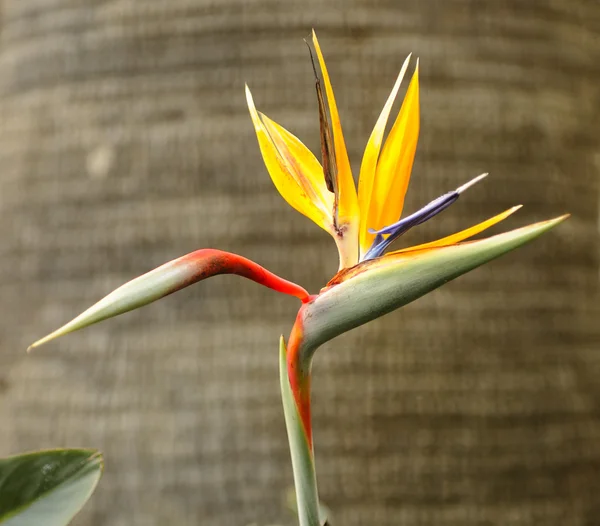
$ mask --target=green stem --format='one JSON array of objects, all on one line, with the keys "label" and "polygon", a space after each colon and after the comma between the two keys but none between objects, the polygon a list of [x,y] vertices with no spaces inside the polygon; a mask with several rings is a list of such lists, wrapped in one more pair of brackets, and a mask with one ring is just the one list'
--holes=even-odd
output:
[{"label": "green stem", "polygon": [[319,506],[313,451],[308,442],[290,385],[287,369],[286,356],[287,352],[283,336],[280,340],[280,381],[283,406],[292,463],[299,521],[300,526],[319,526],[323,523],[320,519]]}]

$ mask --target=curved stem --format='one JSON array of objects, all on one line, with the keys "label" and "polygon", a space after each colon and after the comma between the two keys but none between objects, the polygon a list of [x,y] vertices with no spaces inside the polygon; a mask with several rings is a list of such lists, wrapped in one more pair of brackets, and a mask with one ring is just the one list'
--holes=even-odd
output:
[{"label": "curved stem", "polygon": [[287,359],[287,352],[283,336],[280,340],[280,381],[283,406],[292,463],[299,521],[300,526],[320,526],[321,524],[314,460],[314,453],[297,405],[288,374]]},{"label": "curved stem", "polygon": [[310,364],[303,361],[301,352],[304,342],[304,327],[303,320],[306,303],[299,310],[289,338],[287,357],[287,374],[299,415],[309,447],[313,448],[312,437],[310,394],[311,385]]}]

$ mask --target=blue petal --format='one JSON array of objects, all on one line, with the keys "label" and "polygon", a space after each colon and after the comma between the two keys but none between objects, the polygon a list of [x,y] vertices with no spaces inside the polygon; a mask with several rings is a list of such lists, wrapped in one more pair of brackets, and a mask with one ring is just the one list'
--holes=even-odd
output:
[{"label": "blue petal", "polygon": [[[418,211],[407,217],[379,230],[368,229],[371,234],[376,234],[375,240],[363,259],[363,261],[381,256],[392,242],[413,227],[422,224],[447,208],[457,200],[460,194],[478,182],[485,178],[489,174],[485,173],[474,178],[456,189],[441,196],[434,200]],[[389,236],[384,239],[384,235]]]},{"label": "blue petal", "polygon": [[[457,200],[460,194],[456,191],[451,191],[437,198],[418,211],[382,229],[377,231],[370,229],[369,232],[377,235],[371,247],[365,256],[365,260],[372,259],[381,256],[391,243],[413,227],[421,224],[438,214],[447,208]],[[386,238],[382,237],[387,234]]]}]

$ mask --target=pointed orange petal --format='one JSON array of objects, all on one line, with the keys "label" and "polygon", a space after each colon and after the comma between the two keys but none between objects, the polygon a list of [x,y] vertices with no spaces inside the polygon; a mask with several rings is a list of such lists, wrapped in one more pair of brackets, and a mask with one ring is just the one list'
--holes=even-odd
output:
[{"label": "pointed orange petal", "polygon": [[320,163],[310,150],[294,135],[262,113],[258,113],[289,172],[294,178],[299,186],[303,188],[312,201],[316,204],[327,214],[331,213],[333,205],[333,194],[327,190],[322,168]]},{"label": "pointed orange petal", "polygon": [[313,30],[312,39],[317,55],[325,87],[325,88],[333,132],[333,137],[335,153],[337,165],[337,174],[339,193],[339,214],[340,222],[350,222],[354,221],[358,222],[358,205],[356,191],[348,156],[344,140],[339,116],[332,87],[325,63],[315,32]]},{"label": "pointed orange petal", "polygon": [[471,227],[440,239],[426,243],[391,252],[390,254],[395,254],[428,249],[452,245],[456,244],[477,234],[487,229],[500,222],[521,208],[523,205],[518,205],[482,222]]},{"label": "pointed orange petal", "polygon": [[[411,54],[405,60],[394,86],[375,125],[365,149],[361,165],[358,192],[358,199],[361,219],[360,226],[360,240],[361,256],[370,248],[373,237],[368,231],[370,221],[377,220],[378,212],[376,205],[371,211],[371,199],[374,187],[380,183],[375,177],[382,142],[389,115],[410,60]],[[381,182],[388,185],[392,182],[388,177]]]},{"label": "pointed orange petal", "polygon": [[[378,230],[398,220],[401,215],[405,197],[409,182],[418,140],[420,115],[419,108],[419,97],[418,62],[398,116],[386,141],[377,166],[376,177],[377,182],[372,195],[370,207],[372,215],[367,219],[368,223],[367,227]],[[367,244],[372,243],[373,235],[366,233]]]},{"label": "pointed orange petal", "polygon": [[291,206],[324,229],[330,231],[332,222],[331,211],[324,211],[315,203],[307,193],[306,189],[299,185],[297,179],[290,173],[289,164],[278,149],[256,110],[249,88],[246,85],[246,96],[249,109],[255,129],[263,159],[273,182],[281,195]]}]

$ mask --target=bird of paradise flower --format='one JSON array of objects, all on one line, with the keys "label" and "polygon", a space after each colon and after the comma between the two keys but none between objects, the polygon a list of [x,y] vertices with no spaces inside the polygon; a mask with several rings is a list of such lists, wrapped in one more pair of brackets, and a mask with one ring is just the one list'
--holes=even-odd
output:
[{"label": "bird of paradise flower", "polygon": [[420,125],[418,60],[397,117],[384,142],[385,129],[394,102],[410,62],[410,54],[406,59],[368,141],[362,159],[357,193],[352,174],[333,91],[319,43],[313,30],[311,41],[319,113],[322,162],[296,137],[256,109],[250,91],[246,85],[246,98],[265,165],[277,190],[291,206],[331,234],[339,252],[339,270],[319,293],[311,295],[303,287],[276,275],[242,256],[214,249],[201,249],[167,263],[121,286],[65,325],[34,343],[30,349],[86,326],[140,307],[206,278],[220,274],[237,274],[279,292],[297,297],[302,302],[286,347],[283,336],[280,340],[281,388],[293,466],[300,524],[314,526],[324,522],[317,495],[310,412],[310,384],[312,356],[320,345],[340,334],[407,304],[447,282],[541,235],[568,217],[564,215],[481,240],[465,241],[503,220],[521,207],[516,206],[471,227],[435,241],[387,252],[391,244],[410,229],[427,221],[454,203],[464,191],[488,175],[484,174],[434,200],[416,212],[401,218],[417,145]]}]

